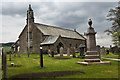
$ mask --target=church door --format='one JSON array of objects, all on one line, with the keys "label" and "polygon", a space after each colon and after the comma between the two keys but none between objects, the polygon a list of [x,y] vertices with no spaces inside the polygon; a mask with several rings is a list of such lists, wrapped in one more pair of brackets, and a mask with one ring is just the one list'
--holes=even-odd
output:
[{"label": "church door", "polygon": [[64,43],[59,42],[61,43],[58,43],[57,48],[57,52],[60,53],[60,48],[65,46],[62,44]]}]

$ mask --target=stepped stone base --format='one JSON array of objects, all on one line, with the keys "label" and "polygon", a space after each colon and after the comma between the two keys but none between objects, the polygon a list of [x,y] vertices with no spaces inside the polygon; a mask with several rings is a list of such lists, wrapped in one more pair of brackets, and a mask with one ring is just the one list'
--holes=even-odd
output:
[{"label": "stepped stone base", "polygon": [[85,59],[85,62],[100,62],[100,59]]},{"label": "stepped stone base", "polygon": [[86,65],[84,66],[93,65],[100,65],[111,64],[111,62],[109,61],[104,61],[106,62],[101,61],[99,62],[77,62],[77,64]]}]

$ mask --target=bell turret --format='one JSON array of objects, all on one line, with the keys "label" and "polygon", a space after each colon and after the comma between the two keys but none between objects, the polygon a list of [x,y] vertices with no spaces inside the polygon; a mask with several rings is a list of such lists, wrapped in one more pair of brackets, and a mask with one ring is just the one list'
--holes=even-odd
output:
[{"label": "bell turret", "polygon": [[29,3],[29,7],[27,11],[27,17],[26,21],[27,19],[27,23],[28,25],[28,21],[30,23],[34,23],[34,14],[30,4]]}]

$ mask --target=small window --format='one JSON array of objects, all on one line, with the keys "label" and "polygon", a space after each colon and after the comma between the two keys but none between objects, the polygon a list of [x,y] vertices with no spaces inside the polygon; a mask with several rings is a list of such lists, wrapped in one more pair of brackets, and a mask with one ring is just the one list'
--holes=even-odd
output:
[{"label": "small window", "polygon": [[[32,32],[29,32],[29,39],[32,39]],[[28,39],[28,31],[27,33],[27,41]]]},{"label": "small window", "polygon": [[72,44],[69,44],[70,49],[72,46]]},{"label": "small window", "polygon": [[29,32],[29,39],[32,39],[32,32]]},{"label": "small window", "polygon": [[77,44],[76,43],[76,48],[78,48]]}]

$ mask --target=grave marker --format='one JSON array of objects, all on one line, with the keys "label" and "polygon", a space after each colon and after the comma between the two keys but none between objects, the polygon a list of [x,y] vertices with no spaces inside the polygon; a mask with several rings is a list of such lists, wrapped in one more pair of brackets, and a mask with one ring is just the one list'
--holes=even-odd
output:
[{"label": "grave marker", "polygon": [[67,51],[67,57],[70,57],[70,48],[68,48]]},{"label": "grave marker", "polygon": [[60,56],[63,56],[63,47],[61,47],[60,50]]},{"label": "grave marker", "polygon": [[75,47],[73,47],[72,50],[73,54],[72,52],[73,56],[74,59],[76,57],[75,52]]},{"label": "grave marker", "polygon": [[50,49],[49,48],[48,53],[49,58],[51,53]]},{"label": "grave marker", "polygon": [[100,45],[97,45],[97,49],[100,59],[101,59],[100,49]]},{"label": "grave marker", "polygon": [[106,51],[104,46],[102,46],[101,50],[101,54],[106,55]]},{"label": "grave marker", "polygon": [[3,78],[7,78],[7,59],[6,52],[3,52]]}]

